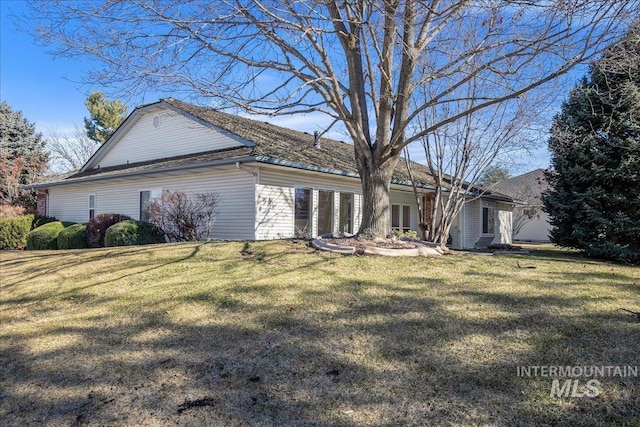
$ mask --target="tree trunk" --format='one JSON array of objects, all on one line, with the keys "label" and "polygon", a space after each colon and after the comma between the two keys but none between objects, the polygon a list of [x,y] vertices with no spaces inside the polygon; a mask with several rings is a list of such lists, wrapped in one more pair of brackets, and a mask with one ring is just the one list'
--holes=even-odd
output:
[{"label": "tree trunk", "polygon": [[[393,157],[379,165],[379,160],[375,155],[372,159],[361,159],[361,161],[357,162],[360,173],[363,192],[362,211],[362,218],[358,236],[369,239],[374,238],[387,238],[391,233],[391,207],[389,198],[390,184],[391,178],[399,158],[398,156]],[[376,164],[370,166],[368,160]]]}]

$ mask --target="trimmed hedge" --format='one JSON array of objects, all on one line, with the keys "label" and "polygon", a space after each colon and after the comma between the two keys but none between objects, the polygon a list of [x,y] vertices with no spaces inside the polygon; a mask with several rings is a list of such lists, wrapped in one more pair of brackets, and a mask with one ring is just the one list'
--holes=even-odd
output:
[{"label": "trimmed hedge", "polygon": [[34,219],[34,215],[30,214],[31,215],[23,215],[6,218],[0,218],[0,250],[5,249],[24,249],[27,245],[27,238],[32,226]]},{"label": "trimmed hedge", "polygon": [[65,227],[61,221],[55,221],[43,225],[31,231],[27,237],[27,250],[53,250],[57,249],[57,239],[59,234]]},{"label": "trimmed hedge", "polygon": [[48,223],[55,222],[59,220],[55,217],[43,216],[36,215],[34,218],[31,228],[32,230],[37,228]]},{"label": "trimmed hedge", "polygon": [[142,221],[127,220],[114,224],[108,228],[105,235],[105,247],[122,246],[141,245],[161,243],[165,243],[165,238],[163,233],[156,227],[150,223]]},{"label": "trimmed hedge", "polygon": [[97,248],[105,246],[105,235],[108,228],[113,225],[122,221],[131,220],[133,219],[125,215],[108,213],[106,214],[100,214],[91,219],[87,224],[86,235],[87,244],[89,248]]},{"label": "trimmed hedge", "polygon": [[80,249],[87,248],[86,235],[86,224],[74,224],[62,230],[59,234],[57,238],[57,245],[58,249]]}]

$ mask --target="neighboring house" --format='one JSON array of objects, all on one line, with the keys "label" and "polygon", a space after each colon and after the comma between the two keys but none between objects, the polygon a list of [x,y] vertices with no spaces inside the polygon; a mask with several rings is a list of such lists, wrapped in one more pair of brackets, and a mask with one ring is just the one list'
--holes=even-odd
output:
[{"label": "neighboring house", "polygon": [[549,234],[551,227],[548,216],[543,210],[542,193],[547,190],[549,185],[545,177],[543,169],[536,169],[536,170],[511,178],[501,181],[492,186],[491,189],[521,201],[526,202],[524,206],[519,207],[514,210],[513,226],[513,240],[521,241],[542,242],[550,242]]},{"label": "neighboring house", "polygon": [[[145,201],[160,196],[162,191],[217,192],[222,203],[210,238],[258,240],[320,235],[336,231],[356,233],[361,220],[362,190],[355,164],[352,145],[185,103],[170,98],[136,108],[111,137],[96,152],[78,172],[58,181],[33,185],[39,194],[39,207],[45,213],[64,221],[85,222],[99,213],[119,213],[138,219],[145,216]],[[511,243],[512,198],[488,193],[466,203],[451,231],[451,247],[468,249],[493,243]],[[405,164],[401,161],[394,174],[390,192],[392,229],[418,231],[419,215],[416,200]],[[425,167],[415,164],[412,168],[422,203],[427,203],[434,187]]]}]

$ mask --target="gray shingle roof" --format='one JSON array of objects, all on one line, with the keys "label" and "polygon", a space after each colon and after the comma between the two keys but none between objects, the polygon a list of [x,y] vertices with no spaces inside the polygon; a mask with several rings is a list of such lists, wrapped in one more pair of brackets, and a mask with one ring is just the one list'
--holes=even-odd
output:
[{"label": "gray shingle roof", "polygon": [[[272,124],[190,104],[170,98],[138,108],[150,107],[164,104],[217,128],[230,133],[255,145],[152,160],[101,168],[89,169],[70,175],[54,185],[76,181],[105,179],[136,174],[157,172],[169,169],[192,168],[220,162],[251,161],[276,164],[351,176],[357,176],[354,148],[351,144],[326,138],[320,138],[320,148],[314,147],[314,135],[278,126]],[[419,185],[432,187],[434,182],[426,167],[411,161],[414,177]],[[410,185],[410,177],[405,161],[400,160],[393,175],[393,182]],[[492,196],[498,199],[508,199],[492,190],[487,196]],[[33,187],[47,187],[48,182]]]},{"label": "gray shingle roof", "polygon": [[491,190],[507,195],[515,199],[524,201],[531,205],[542,206],[542,201],[541,197],[543,192],[546,191],[549,185],[544,175],[544,169],[537,169],[530,172],[511,178],[499,182],[491,186]]},{"label": "gray shingle roof", "polygon": [[[310,134],[243,117],[236,116],[209,108],[197,106],[172,99],[167,99],[163,101],[214,126],[236,135],[255,144],[252,156],[262,156],[283,161],[320,168],[343,171],[353,175],[358,173],[355,162],[353,145],[347,143],[326,138],[320,138],[320,148],[314,148],[314,136]],[[416,180],[422,184],[428,185],[434,183],[424,166],[415,163],[411,166]],[[406,182],[410,180],[408,171],[404,162],[399,162],[393,176],[395,181]]]}]

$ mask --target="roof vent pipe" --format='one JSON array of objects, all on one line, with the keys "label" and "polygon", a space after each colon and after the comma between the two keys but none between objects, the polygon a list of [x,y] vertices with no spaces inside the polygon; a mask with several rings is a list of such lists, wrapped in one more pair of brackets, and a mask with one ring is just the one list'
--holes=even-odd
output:
[{"label": "roof vent pipe", "polygon": [[314,148],[319,149],[321,148],[320,140],[319,136],[319,132],[318,131],[314,131]]}]

